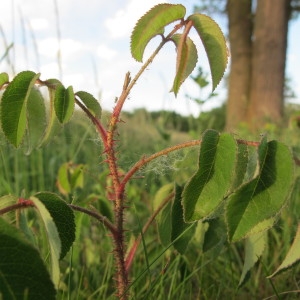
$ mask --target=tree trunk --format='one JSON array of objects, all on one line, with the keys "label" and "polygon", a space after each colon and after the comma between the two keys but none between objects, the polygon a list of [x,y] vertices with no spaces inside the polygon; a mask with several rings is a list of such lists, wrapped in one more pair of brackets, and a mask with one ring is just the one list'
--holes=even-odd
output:
[{"label": "tree trunk", "polygon": [[267,122],[271,122],[280,123],[283,112],[283,98],[284,90],[285,68],[287,41],[288,24],[290,5],[290,0],[258,0],[253,37],[252,66],[250,98],[247,114],[247,119],[251,129],[256,129],[262,126]]},{"label": "tree trunk", "polygon": [[229,37],[231,52],[231,68],[229,78],[229,85],[226,120],[226,126],[227,130],[231,130],[237,127],[241,122],[245,121],[246,113],[246,109],[249,97],[251,70],[251,43],[252,27],[251,4],[251,0],[243,0],[239,1],[233,0],[228,0],[227,6],[229,25]]},{"label": "tree trunk", "polygon": [[231,67],[229,81],[229,91],[228,98],[226,128],[231,130],[237,127],[241,122],[248,122],[249,128],[254,129],[260,128],[267,122],[280,122],[283,112],[283,100],[286,54],[287,42],[288,22],[290,14],[290,4],[291,0],[257,0],[257,4],[254,22],[251,18],[251,10],[252,0],[227,0],[227,6],[229,22],[229,37],[231,49]]}]

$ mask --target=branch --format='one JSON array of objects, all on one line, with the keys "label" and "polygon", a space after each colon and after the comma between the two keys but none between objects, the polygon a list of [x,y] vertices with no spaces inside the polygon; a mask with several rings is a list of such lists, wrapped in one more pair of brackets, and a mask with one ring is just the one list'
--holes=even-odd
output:
[{"label": "branch", "polygon": [[102,223],[113,235],[116,235],[117,230],[116,229],[114,225],[104,216],[99,214],[96,212],[79,206],[71,204],[68,204],[68,206],[74,210],[84,213],[94,218],[98,221]]},{"label": "branch", "polygon": [[87,116],[92,122],[95,126],[98,132],[101,137],[104,144],[108,143],[107,142],[107,133],[100,121],[81,103],[81,101],[75,97],[75,102],[84,112]]},{"label": "branch", "polygon": [[198,145],[200,145],[201,141],[202,140],[193,140],[191,141],[182,143],[162,150],[158,152],[147,157],[145,156],[138,161],[125,175],[122,182],[121,183],[124,187],[126,184],[135,173],[144,166],[153,160],[161,156],[167,155],[171,152],[190,147]]},{"label": "branch", "polygon": [[2,215],[9,212],[19,209],[29,207],[35,207],[34,203],[30,200],[25,200],[20,198],[18,203],[8,206],[2,209],[0,209],[0,215]]}]

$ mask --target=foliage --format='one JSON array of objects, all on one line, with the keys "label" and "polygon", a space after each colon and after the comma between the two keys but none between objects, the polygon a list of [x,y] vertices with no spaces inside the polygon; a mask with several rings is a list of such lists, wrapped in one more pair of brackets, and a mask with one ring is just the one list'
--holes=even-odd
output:
[{"label": "foliage", "polygon": [[[132,79],[129,72],[125,77],[122,91],[110,116],[108,125],[104,126],[101,120],[101,108],[97,100],[86,91],[74,92],[72,87],[64,87],[62,83],[55,79],[42,80],[39,74],[29,71],[20,72],[10,82],[7,74],[0,74],[0,84],[4,90],[0,106],[2,130],[8,142],[17,147],[23,145],[28,153],[41,146],[45,147],[60,127],[70,121],[77,105],[89,119],[101,143],[97,155],[104,154],[106,166],[96,176],[96,185],[81,198],[76,191],[92,187],[85,181],[84,164],[71,162],[62,164],[58,173],[57,186],[64,198],[51,192],[40,191],[12,192],[15,196],[3,196],[0,205],[1,220],[0,271],[0,295],[5,299],[40,297],[40,290],[52,300],[58,291],[64,290],[63,283],[68,283],[69,298],[72,294],[72,257],[69,250],[76,246],[76,234],[84,237],[87,232],[93,237],[89,249],[97,246],[113,248],[114,271],[105,269],[102,281],[95,282],[91,292],[111,296],[115,293],[120,299],[127,299],[131,293],[146,298],[150,295],[165,294],[167,288],[151,275],[151,271],[157,261],[173,247],[180,254],[174,258],[169,254],[170,270],[177,270],[168,284],[170,297],[179,294],[175,283],[187,282],[192,273],[190,265],[187,260],[189,247],[195,247],[199,266],[204,252],[220,253],[220,249],[242,239],[246,240],[245,261],[239,286],[245,283],[249,272],[263,253],[266,243],[266,232],[274,226],[290,196],[294,180],[294,166],[293,157],[288,147],[277,140],[268,141],[264,135],[259,142],[236,139],[233,135],[209,129],[204,132],[201,139],[171,145],[168,133],[158,126],[156,132],[163,140],[165,147],[162,151],[152,144],[154,154],[143,155],[129,167],[122,165],[122,152],[118,140],[119,130],[123,105],[136,82],[166,43],[173,42],[177,50],[176,71],[172,91],[177,94],[181,85],[194,69],[197,61],[197,50],[189,35],[191,28],[195,28],[205,48],[210,65],[214,89],[222,78],[227,64],[227,50],[224,37],[217,24],[206,15],[194,14],[184,19],[185,9],[182,5],[160,4],[151,9],[137,23],[131,36],[131,54],[138,61],[142,61],[146,46],[155,35],[162,35],[161,43]],[[166,182],[158,191],[152,204],[143,200],[142,189],[131,183],[143,169],[156,161],[163,169],[163,159],[170,157],[176,151],[183,151],[192,147],[200,147],[195,173],[187,179],[180,173],[183,184]],[[300,257],[295,251],[299,237],[297,232],[295,240],[281,266],[272,276],[295,265]],[[97,258],[96,251],[83,249],[83,256],[87,261],[89,276],[99,279],[93,265]],[[149,240],[147,235],[155,219],[161,245]],[[45,101],[37,86],[47,87],[49,94],[48,109]],[[138,254],[146,268],[138,273],[134,267]],[[192,299],[198,294],[192,282],[187,292]],[[165,26],[177,21],[170,33],[164,34]],[[71,255],[69,270],[63,263],[65,255]],[[62,280],[60,268],[70,273],[68,280]],[[30,266],[30,277],[26,274],[30,259],[36,262]],[[107,233],[110,237],[110,243],[104,244]],[[40,239],[34,238],[34,232],[40,232]],[[113,279],[117,291],[111,289]],[[141,243],[143,253],[137,251]],[[71,136],[79,133],[70,131]],[[92,217],[86,222],[86,216]],[[142,224],[146,217],[148,222]]]}]

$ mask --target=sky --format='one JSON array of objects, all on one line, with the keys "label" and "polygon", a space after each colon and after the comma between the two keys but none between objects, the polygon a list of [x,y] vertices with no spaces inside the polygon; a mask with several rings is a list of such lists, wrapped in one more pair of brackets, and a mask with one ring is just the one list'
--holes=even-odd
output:
[{"label": "sky", "polygon": [[[159,3],[182,3],[187,9],[186,16],[190,15],[197,0],[168,1],[150,0],[145,1],[137,0],[91,0],[87,1],[77,0],[10,0],[1,2],[0,19],[0,58],[5,51],[5,45],[14,44],[8,55],[14,69],[8,65],[6,60],[0,63],[1,72],[16,73],[26,69],[41,73],[41,79],[58,78],[66,86],[72,85],[75,91],[83,90],[92,94],[98,99],[104,109],[111,110],[114,105],[115,98],[119,96],[123,85],[125,74],[129,71],[133,77],[142,65],[130,56],[130,37],[132,29],[139,18],[152,7]],[[138,83],[132,91],[124,107],[125,111],[143,107],[149,110],[171,110],[185,115],[192,114],[196,116],[202,111],[220,104],[226,97],[226,92],[223,80],[216,90],[219,96],[207,101],[204,105],[200,106],[190,99],[195,98],[205,99],[211,91],[211,84],[207,89],[200,91],[199,87],[189,78],[181,88],[177,98],[170,91],[175,73],[175,64],[176,55],[174,46],[170,43],[161,52],[143,75]],[[291,80],[291,85],[297,96],[296,102],[300,103],[300,20],[290,22],[288,54],[287,59],[287,75]],[[197,64],[209,72],[207,58],[196,32],[191,32],[191,36],[200,52]],[[160,41],[158,37],[153,39],[146,49],[144,57],[147,58]],[[226,19],[219,17],[214,18],[226,34]],[[57,56],[58,48],[61,54],[59,65]]]}]

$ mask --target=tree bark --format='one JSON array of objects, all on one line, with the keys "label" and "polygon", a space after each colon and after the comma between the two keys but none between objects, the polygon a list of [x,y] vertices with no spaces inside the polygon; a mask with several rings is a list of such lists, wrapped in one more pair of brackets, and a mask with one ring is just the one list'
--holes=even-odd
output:
[{"label": "tree bark", "polygon": [[238,126],[241,122],[245,121],[247,104],[249,100],[250,83],[251,73],[251,45],[252,27],[251,4],[251,0],[228,0],[227,4],[227,8],[229,24],[229,38],[231,53],[231,68],[229,78],[229,84],[226,120],[226,130],[232,130]]},{"label": "tree bark", "polygon": [[291,0],[257,0],[257,5],[254,20],[251,16],[251,12],[252,0],[227,0],[227,7],[229,23],[229,37],[231,52],[231,67],[229,79],[229,85],[226,122],[226,129],[231,130],[237,128],[240,123],[247,122],[250,129],[254,130],[263,127],[266,122],[281,122],[283,111],[283,101],[285,74],[286,51],[287,45],[288,22],[290,15],[291,7]]},{"label": "tree bark", "polygon": [[290,0],[258,0],[254,26],[252,52],[252,65],[251,84],[249,105],[247,111],[247,118],[250,128],[255,129],[262,127],[267,122],[280,123],[283,112],[283,98],[284,90],[285,68],[287,41],[288,23],[290,12]]}]

